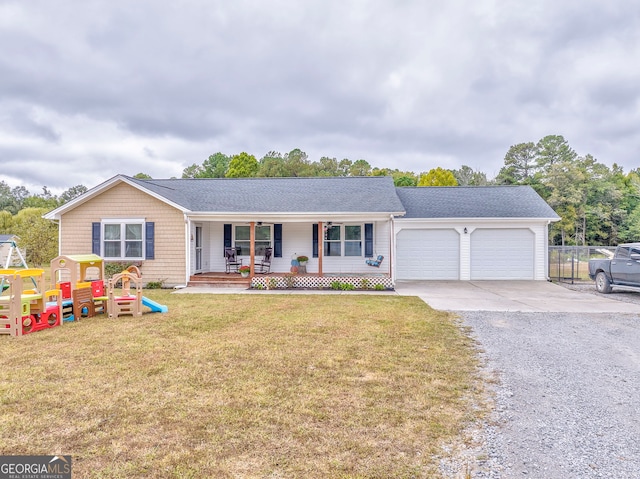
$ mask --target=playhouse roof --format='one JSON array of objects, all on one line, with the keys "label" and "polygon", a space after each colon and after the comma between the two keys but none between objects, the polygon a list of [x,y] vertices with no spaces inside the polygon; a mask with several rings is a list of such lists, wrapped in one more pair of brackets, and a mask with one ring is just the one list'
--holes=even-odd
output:
[{"label": "playhouse roof", "polygon": [[77,263],[89,263],[102,262],[103,258],[98,255],[94,254],[80,254],[78,255],[64,255],[57,257],[62,259],[66,258]]}]

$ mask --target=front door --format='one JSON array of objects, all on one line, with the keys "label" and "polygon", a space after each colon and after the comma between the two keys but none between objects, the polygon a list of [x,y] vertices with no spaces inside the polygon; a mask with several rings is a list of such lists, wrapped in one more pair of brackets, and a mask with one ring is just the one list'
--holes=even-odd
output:
[{"label": "front door", "polygon": [[202,273],[202,226],[196,226],[195,231],[195,273]]}]

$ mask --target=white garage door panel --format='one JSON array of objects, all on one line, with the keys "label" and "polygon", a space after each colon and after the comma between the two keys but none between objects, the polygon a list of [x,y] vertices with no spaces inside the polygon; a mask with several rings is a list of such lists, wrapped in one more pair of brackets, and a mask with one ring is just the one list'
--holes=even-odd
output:
[{"label": "white garage door panel", "polygon": [[455,280],[459,279],[459,234],[453,229],[430,230],[426,229],[418,229],[414,230],[403,230],[398,233],[397,240],[397,279],[411,279],[415,280],[426,279]]},{"label": "white garage door panel", "polygon": [[476,229],[471,236],[471,280],[507,279],[520,280],[534,280],[534,234],[530,229],[522,229]]}]

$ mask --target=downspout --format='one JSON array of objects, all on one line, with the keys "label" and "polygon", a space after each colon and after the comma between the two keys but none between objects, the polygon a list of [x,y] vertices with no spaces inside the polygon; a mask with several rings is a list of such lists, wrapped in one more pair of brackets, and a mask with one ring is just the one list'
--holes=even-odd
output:
[{"label": "downspout", "polygon": [[185,212],[184,214],[185,228],[185,262],[186,260],[185,269],[185,278],[184,287],[187,286],[190,278],[191,264],[191,246],[190,241],[191,221]]},{"label": "downspout", "polygon": [[62,228],[61,217],[60,220],[57,221],[58,227],[58,245],[59,243],[58,250],[58,255],[61,256],[62,254]]},{"label": "downspout", "polygon": [[395,286],[396,278],[396,266],[394,260],[395,255],[393,254],[395,251],[395,219],[393,215],[390,215],[390,247],[389,256],[390,274],[392,282]]}]

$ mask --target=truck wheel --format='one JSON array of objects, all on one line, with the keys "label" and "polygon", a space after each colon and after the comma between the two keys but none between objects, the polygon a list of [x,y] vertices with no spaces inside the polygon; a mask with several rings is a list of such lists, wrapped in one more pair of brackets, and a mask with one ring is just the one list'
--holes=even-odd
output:
[{"label": "truck wheel", "polygon": [[612,288],[608,279],[604,272],[599,272],[596,276],[595,282],[596,288],[598,292],[606,294],[611,292]]}]

